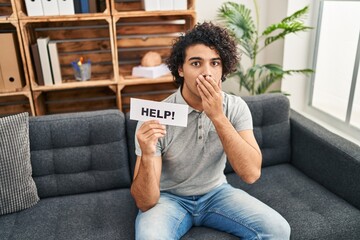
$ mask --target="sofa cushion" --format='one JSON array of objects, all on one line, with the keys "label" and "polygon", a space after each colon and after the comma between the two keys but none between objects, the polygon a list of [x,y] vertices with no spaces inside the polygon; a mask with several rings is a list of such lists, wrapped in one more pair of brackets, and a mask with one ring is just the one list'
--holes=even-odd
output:
[{"label": "sofa cushion", "polygon": [[104,190],[118,188],[129,187],[131,182],[129,169],[127,143],[125,133],[125,119],[123,113],[117,110],[104,110],[101,111],[52,115],[30,118],[30,145],[34,179],[36,183],[40,197],[46,197],[80,193]]},{"label": "sofa cushion", "polygon": [[[274,93],[272,94],[263,94],[255,97],[249,96],[242,97],[248,105],[253,119],[253,131],[262,153],[263,160],[262,161],[262,167],[274,165],[281,163],[285,163],[290,161],[291,150],[289,113],[290,105],[288,98],[281,94]],[[233,171],[229,163],[227,163],[225,173],[229,173]]]},{"label": "sofa cushion", "polygon": [[28,113],[21,113],[19,114],[0,118],[0,215],[19,211],[30,207],[37,203],[39,199],[37,192],[36,186],[32,178],[32,169],[30,161],[29,134],[29,130]]},{"label": "sofa cushion", "polygon": [[126,239],[134,239],[134,226],[137,210],[129,189],[118,189],[107,191],[81,194],[41,199],[39,203],[32,208],[25,210],[21,212],[7,215],[0,217],[0,239],[5,240],[54,239],[59,240],[84,240],[101,239],[105,240]]},{"label": "sofa cushion", "polygon": [[354,207],[325,188],[309,178],[290,164],[279,164],[279,165],[263,168],[261,178],[255,184],[249,185],[243,183],[235,173],[227,175],[229,183],[236,187],[243,189],[252,195],[278,211],[289,223],[291,227],[291,239],[301,239],[305,240],[312,239],[345,239],[349,240],[354,239],[359,239],[360,233],[360,210]]}]

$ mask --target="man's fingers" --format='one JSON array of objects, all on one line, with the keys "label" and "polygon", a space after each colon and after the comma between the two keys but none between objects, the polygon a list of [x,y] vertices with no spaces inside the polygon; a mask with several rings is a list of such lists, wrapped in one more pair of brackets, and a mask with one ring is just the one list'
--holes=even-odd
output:
[{"label": "man's fingers", "polygon": [[146,140],[147,140],[153,137],[157,138],[162,137],[166,134],[166,127],[163,125],[158,122],[160,121],[154,120],[149,120],[151,121],[144,122],[140,128],[138,132],[138,138],[140,138]]}]

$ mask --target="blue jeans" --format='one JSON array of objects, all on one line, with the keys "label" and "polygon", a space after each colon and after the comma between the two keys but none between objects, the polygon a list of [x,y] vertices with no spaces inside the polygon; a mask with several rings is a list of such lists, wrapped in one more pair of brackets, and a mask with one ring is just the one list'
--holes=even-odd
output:
[{"label": "blue jeans", "polygon": [[226,232],[244,239],[275,239],[277,240],[290,238],[290,227],[286,220],[277,212],[263,203],[242,190],[234,188],[228,184],[223,184],[214,190],[202,196],[180,197],[163,191],[156,206],[145,212],[139,211],[136,221],[136,240],[147,240],[162,239],[166,240],[179,239],[193,226],[204,226]]}]

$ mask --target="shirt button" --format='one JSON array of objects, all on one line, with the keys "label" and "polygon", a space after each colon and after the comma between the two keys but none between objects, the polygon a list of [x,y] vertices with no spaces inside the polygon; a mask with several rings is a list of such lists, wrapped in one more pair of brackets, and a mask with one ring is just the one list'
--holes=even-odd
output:
[{"label": "shirt button", "polygon": [[200,125],[199,128],[200,129],[203,127]]},{"label": "shirt button", "polygon": [[199,136],[200,141],[202,138],[202,136]]}]

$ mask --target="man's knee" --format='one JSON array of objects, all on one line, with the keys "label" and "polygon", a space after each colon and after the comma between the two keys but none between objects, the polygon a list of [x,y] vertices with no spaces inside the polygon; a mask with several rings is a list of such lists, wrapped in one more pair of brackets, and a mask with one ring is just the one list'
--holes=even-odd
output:
[{"label": "man's knee", "polygon": [[282,216],[275,221],[271,221],[268,225],[266,230],[271,237],[268,239],[285,240],[289,240],[290,238],[291,229],[289,224]]},{"label": "man's knee", "polygon": [[168,227],[166,226],[162,226],[162,224],[158,222],[157,223],[154,219],[141,217],[138,216],[135,229],[135,239],[138,240],[160,240],[164,239],[165,240],[169,239],[173,239],[170,232],[168,232]]}]

